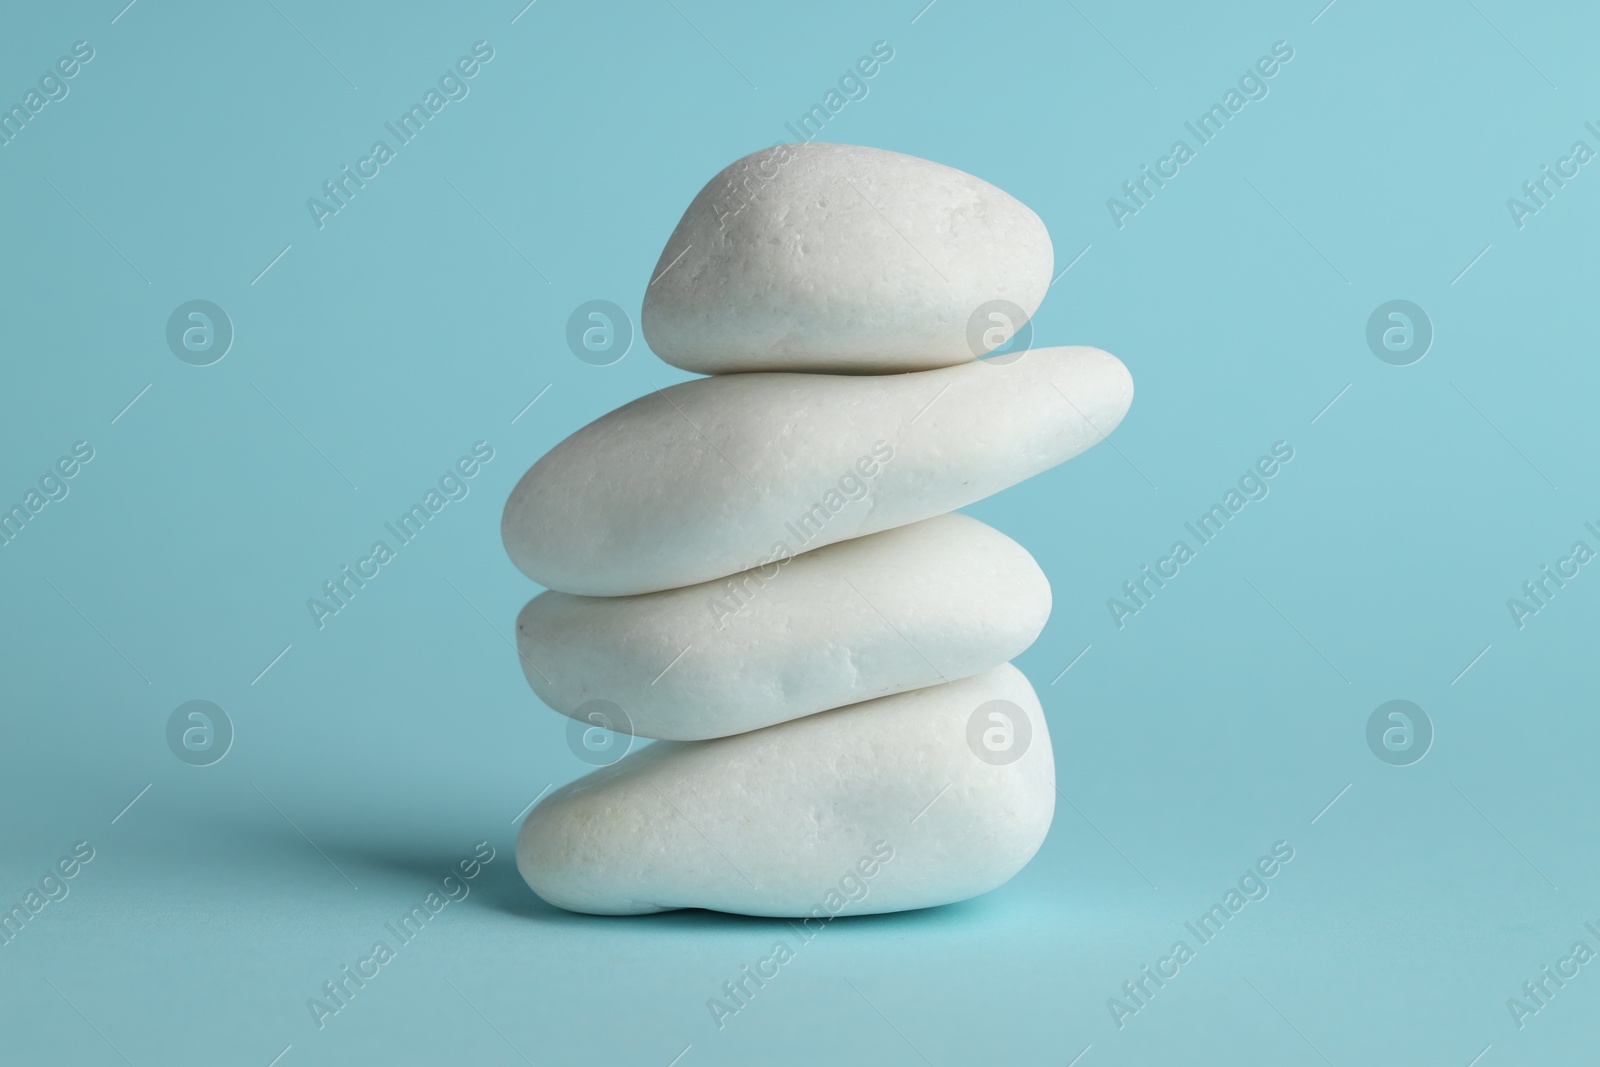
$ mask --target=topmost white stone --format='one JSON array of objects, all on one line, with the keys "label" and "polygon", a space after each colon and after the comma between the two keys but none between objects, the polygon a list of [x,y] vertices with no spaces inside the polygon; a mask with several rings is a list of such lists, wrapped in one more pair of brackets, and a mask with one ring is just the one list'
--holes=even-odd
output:
[{"label": "topmost white stone", "polygon": [[1037,214],[1005,192],[971,174],[915,157],[869,147],[810,143],[779,145],[746,156],[723,170],[697,194],[665,246],[645,294],[641,326],[650,348],[667,363],[707,374],[754,371],[813,371],[872,374],[936,368],[968,361],[1000,345],[1038,306],[1050,284],[1054,254],[1047,230]]}]

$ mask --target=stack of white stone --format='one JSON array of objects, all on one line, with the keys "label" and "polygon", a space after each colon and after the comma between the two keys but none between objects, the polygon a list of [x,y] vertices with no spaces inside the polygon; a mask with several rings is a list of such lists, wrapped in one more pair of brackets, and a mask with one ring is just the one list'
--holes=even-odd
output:
[{"label": "stack of white stone", "polygon": [[1019,201],[969,174],[894,152],[818,143],[772,147],[734,163],[700,191],[669,240],[646,294],[641,327],[654,352],[674,366],[712,375],[648,394],[578,430],[535,464],[514,488],[503,515],[503,540],[515,565],[549,590],[526,605],[516,627],[525,674],[537,694],[558,712],[620,727],[658,741],[549,795],[525,820],[516,849],[519,871],[545,901],[578,912],[627,915],[689,906],[765,916],[884,912],[951,903],[1002,885],[1038,851],[1054,814],[1054,765],[1046,723],[1031,685],[1008,661],[1033,643],[1050,613],[1050,585],[1027,550],[979,521],[951,512],[1065,461],[1105,437],[1131,404],[1132,380],[1116,358],[1093,348],[1061,347],[978,361],[968,333],[975,311],[1003,300],[1031,316],[1051,283],[1053,251],[1043,222]]}]

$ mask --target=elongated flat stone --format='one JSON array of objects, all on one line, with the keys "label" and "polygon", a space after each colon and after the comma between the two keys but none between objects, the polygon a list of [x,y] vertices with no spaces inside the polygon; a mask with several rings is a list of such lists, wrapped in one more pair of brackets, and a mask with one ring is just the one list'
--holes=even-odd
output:
[{"label": "elongated flat stone", "polygon": [[654,353],[675,366],[704,373],[782,370],[872,374],[924,369],[964,362],[995,346],[972,347],[998,308],[1020,327],[1041,303],[1052,279],[1053,251],[1046,227],[1033,211],[995,186],[948,166],[881,149],[814,142],[774,146],[738,160],[713,178],[695,197],[662,252],[644,299],[641,327]]},{"label": "elongated flat stone", "polygon": [[605,716],[641,737],[697,740],[739,733],[836,707],[972,675],[1009,661],[1032,644],[1048,618],[1051,602],[1049,583],[1027,550],[997,531],[965,515],[950,514],[822,548],[723,580],[633,597],[588,597],[548,591],[527,603],[516,624],[524,676],[550,707],[581,719],[589,701],[602,701]]},{"label": "elongated flat stone", "polygon": [[1048,729],[1035,694],[1023,675],[1008,663],[973,677],[809,716],[740,735],[699,742],[659,741],[553,793],[530,813],[520,832],[516,850],[519,872],[539,896],[560,908],[596,914],[636,914],[691,907],[762,916],[811,917],[888,912],[949,903],[989,891],[1011,878],[1040,847],[1053,816],[1055,774]]},{"label": "elongated flat stone", "polygon": [[722,578],[784,556],[914,522],[963,507],[1069,459],[1111,433],[1132,402],[1132,380],[1123,364],[1093,347],[1036,348],[1004,366],[990,360],[917,373],[871,377],[811,374],[734,374],[681,383],[631,402],[570,435],[528,470],[511,494],[502,517],[502,537],[513,564],[546,588],[604,597],[656,591]]}]

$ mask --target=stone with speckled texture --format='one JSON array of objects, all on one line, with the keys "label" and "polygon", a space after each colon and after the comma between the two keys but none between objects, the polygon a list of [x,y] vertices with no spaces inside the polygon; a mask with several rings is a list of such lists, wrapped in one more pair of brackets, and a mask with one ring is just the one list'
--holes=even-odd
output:
[{"label": "stone with speckled texture", "polygon": [[882,149],[816,142],[773,146],[740,159],[719,173],[695,197],[663,249],[645,293],[641,329],[653,352],[676,367],[707,374],[775,370],[873,374],[926,369],[970,361],[976,356],[968,336],[968,324],[981,305],[1005,299],[1031,317],[1052,282],[1053,250],[1045,225],[1032,210],[997,187],[953,167]]}]

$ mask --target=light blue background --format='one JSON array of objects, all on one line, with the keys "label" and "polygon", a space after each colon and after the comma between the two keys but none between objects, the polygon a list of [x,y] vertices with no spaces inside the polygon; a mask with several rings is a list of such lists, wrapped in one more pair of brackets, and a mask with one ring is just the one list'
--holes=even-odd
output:
[{"label": "light blue background", "polygon": [[[1585,570],[1519,631],[1504,603],[1600,518],[1594,466],[1594,165],[1518,230],[1504,203],[1600,117],[1593,7],[1484,0],[1188,5],[897,3],[752,6],[703,0],[596,5],[499,3],[347,5],[100,0],[9,9],[0,43],[0,100],[9,104],[82,38],[97,55],[0,155],[4,245],[0,500],[10,504],[80,438],[97,456],[0,556],[4,643],[1,899],[8,907],[79,839],[97,856],[0,955],[3,1060],[81,1064],[590,1063],[874,1063],[1455,1065],[1574,1063],[1592,1047],[1600,968],[1592,963],[1519,1031],[1504,1003],[1600,919],[1594,704],[1600,578]],[[823,136],[925,156],[980,174],[1036,209],[1052,231],[1061,276],[1035,319],[1037,344],[1093,343],[1128,363],[1138,396],[1112,443],[969,510],[1028,546],[1053,581],[1056,609],[1021,664],[1047,708],[1065,802],[1038,858],[1001,891],[948,909],[833,924],[719,1033],[704,1001],[789,927],[701,913],[609,921],[559,913],[528,893],[510,858],[516,815],[544,788],[585,771],[523,681],[505,635],[532,588],[500,550],[499,508],[523,469],[576,427],[679,374],[636,344],[614,367],[584,365],[562,340],[571,309],[599,297],[635,312],[662,245],[694,191],[728,161],[773,142],[879,39],[896,54]],[[473,887],[319,1032],[305,1003],[482,838],[499,853]],[[497,458],[321,632],[304,603],[480,438]],[[496,51],[470,87],[320,232],[304,204],[479,39]],[[1280,439],[1296,458],[1153,602],[1118,631],[1104,603]],[[1120,1031],[1105,1004],[1278,839],[1297,855],[1254,903]],[[1121,230],[1105,205],[1279,39],[1296,53],[1269,87]],[[175,760],[163,737],[168,714],[196,697],[223,705],[238,731],[227,758],[199,770]],[[1427,358],[1407,368],[1380,363],[1363,340],[1371,310],[1395,297],[1420,303],[1437,331]],[[196,369],[166,349],[167,315],[195,297],[223,305],[238,334],[222,362]],[[1417,701],[1438,731],[1425,760],[1393,768],[1367,750],[1367,716],[1393,697]]]}]

